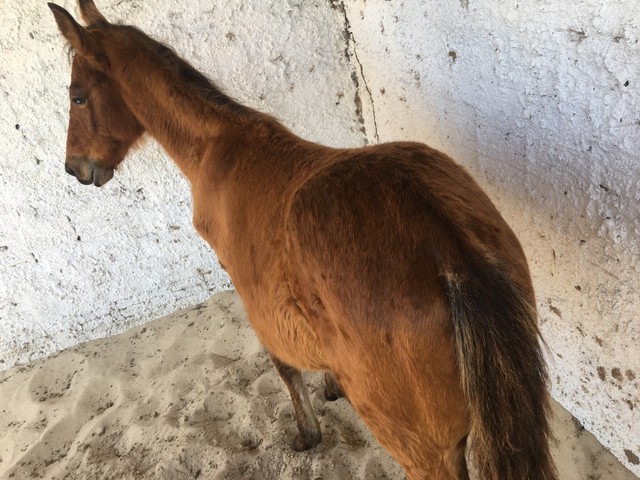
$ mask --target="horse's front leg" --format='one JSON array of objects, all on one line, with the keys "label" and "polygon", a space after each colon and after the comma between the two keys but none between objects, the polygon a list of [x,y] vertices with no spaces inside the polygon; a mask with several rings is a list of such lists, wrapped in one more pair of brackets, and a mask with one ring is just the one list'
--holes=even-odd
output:
[{"label": "horse's front leg", "polygon": [[321,439],[321,433],[319,424],[316,418],[311,405],[305,384],[304,384],[300,370],[294,368],[271,355],[272,361],[286,386],[289,391],[295,411],[298,433],[293,442],[293,448],[297,451],[302,451],[310,449],[319,443]]}]

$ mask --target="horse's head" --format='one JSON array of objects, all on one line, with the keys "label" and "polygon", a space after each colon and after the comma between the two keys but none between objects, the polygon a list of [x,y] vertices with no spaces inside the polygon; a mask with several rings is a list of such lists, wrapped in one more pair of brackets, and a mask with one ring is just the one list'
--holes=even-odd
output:
[{"label": "horse's head", "polygon": [[83,18],[89,25],[88,29],[80,26],[67,11],[57,5],[49,3],[61,33],[66,39],[74,52],[71,82],[69,89],[70,99],[70,111],[67,140],[65,169],[67,173],[75,176],[79,182],[88,185],[102,186],[112,178],[116,167],[122,162],[132,145],[141,137],[144,129],[124,100],[117,83],[110,77],[108,60],[101,47],[102,42],[108,42],[108,32],[111,26],[97,9],[92,0],[79,0],[79,6]]}]

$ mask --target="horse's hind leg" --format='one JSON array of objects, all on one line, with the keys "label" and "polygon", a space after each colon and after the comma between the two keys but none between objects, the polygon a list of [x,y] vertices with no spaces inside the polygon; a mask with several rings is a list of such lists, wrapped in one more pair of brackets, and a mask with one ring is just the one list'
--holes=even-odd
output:
[{"label": "horse's hind leg", "polygon": [[295,451],[303,451],[312,448],[320,442],[321,438],[321,433],[319,424],[316,418],[311,405],[306,388],[303,382],[301,371],[286,364],[271,354],[272,361],[275,367],[290,393],[295,412],[299,434],[294,438],[293,447]]},{"label": "horse's hind leg", "polygon": [[332,372],[327,371],[324,375],[325,381],[325,399],[333,402],[344,395],[342,389],[335,376]]}]

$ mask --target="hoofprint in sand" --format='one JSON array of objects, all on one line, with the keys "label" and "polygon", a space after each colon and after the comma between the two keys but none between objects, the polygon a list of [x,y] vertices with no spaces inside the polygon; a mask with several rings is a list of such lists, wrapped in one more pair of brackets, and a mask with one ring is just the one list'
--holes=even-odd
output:
[{"label": "hoofprint in sand", "polygon": [[[296,431],[291,402],[266,354],[247,323],[239,296],[229,291],[214,296],[204,304],[149,323],[121,335],[86,343],[24,366],[0,373],[0,479],[166,479],[171,480],[204,479],[298,479],[303,480],[404,479],[402,471],[375,440],[344,399],[333,402],[325,401],[321,374],[306,374],[312,401],[324,435],[321,445],[300,454],[289,447]],[[552,423],[556,439],[553,451],[562,480],[638,480],[556,403]]]}]

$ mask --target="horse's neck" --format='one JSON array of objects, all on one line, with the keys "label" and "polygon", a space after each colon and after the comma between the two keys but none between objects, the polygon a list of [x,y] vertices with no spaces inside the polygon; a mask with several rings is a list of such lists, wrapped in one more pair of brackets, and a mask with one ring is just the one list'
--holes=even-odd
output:
[{"label": "horse's neck", "polygon": [[173,159],[188,178],[192,180],[204,155],[216,144],[224,141],[224,137],[243,128],[250,119],[251,114],[261,115],[232,101],[171,52],[163,57],[154,52],[140,50],[134,59],[115,56],[111,59],[112,73],[121,87],[124,100],[149,134],[154,137]]}]

